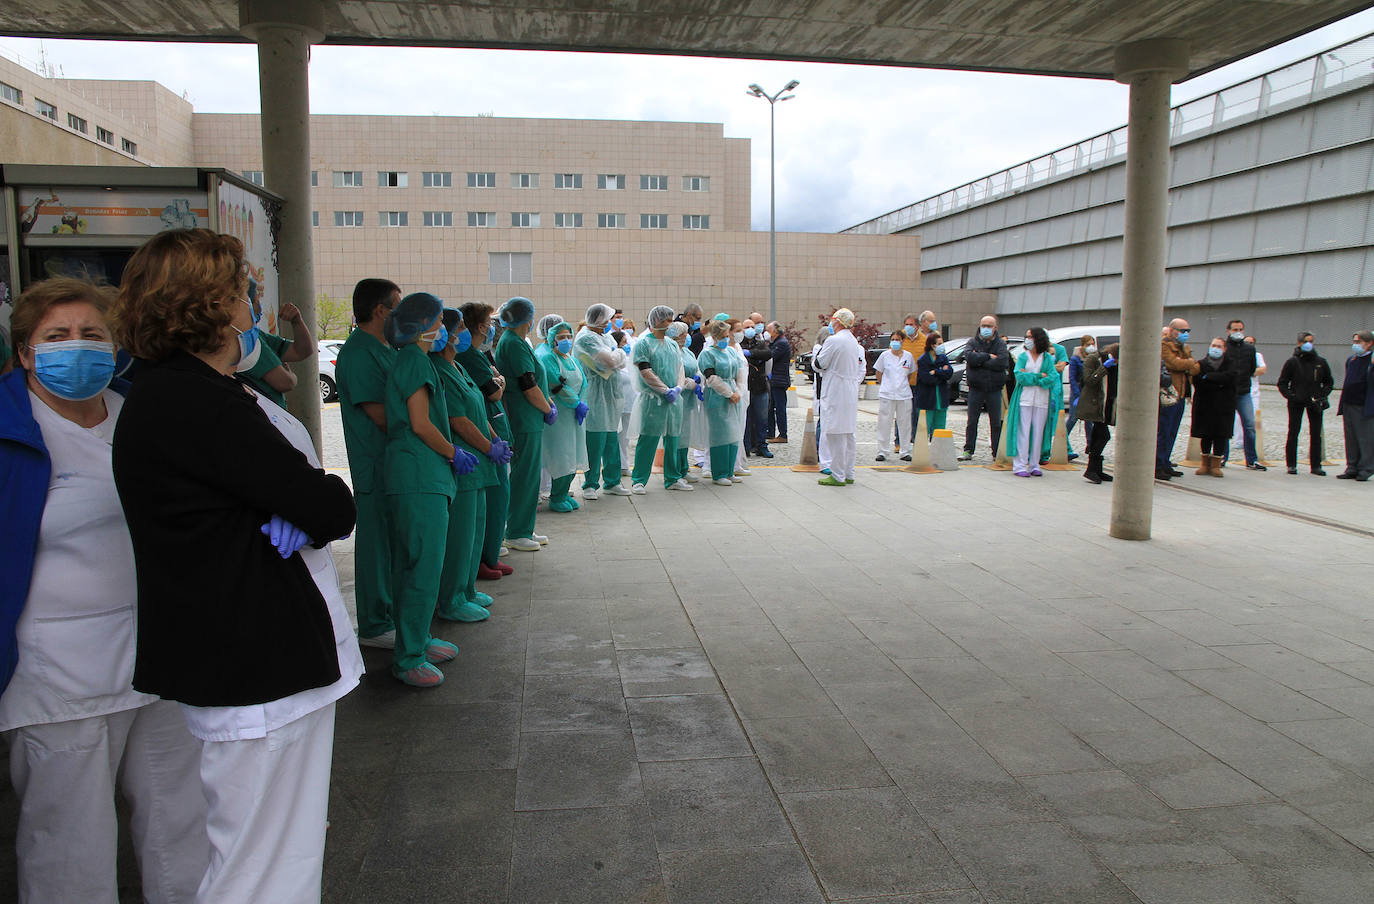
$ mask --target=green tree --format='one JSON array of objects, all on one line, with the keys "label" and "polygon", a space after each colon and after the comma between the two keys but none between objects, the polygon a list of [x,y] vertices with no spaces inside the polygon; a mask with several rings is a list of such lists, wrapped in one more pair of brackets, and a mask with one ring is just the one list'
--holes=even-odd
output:
[{"label": "green tree", "polygon": [[316,301],[317,339],[343,339],[347,337],[352,325],[351,300],[331,297],[326,292],[319,292]]}]

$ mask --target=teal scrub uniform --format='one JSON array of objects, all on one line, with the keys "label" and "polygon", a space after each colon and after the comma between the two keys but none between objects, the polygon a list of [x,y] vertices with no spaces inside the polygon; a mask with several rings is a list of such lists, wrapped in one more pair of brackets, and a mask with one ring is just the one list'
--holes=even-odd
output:
[{"label": "teal scrub uniform", "polygon": [[[711,471],[713,479],[728,479],[733,476],[743,427],[743,411],[740,402],[731,402],[728,395],[738,392],[740,372],[744,367],[730,349],[719,349],[712,345],[705,348],[698,359],[705,384],[705,402]],[[725,396],[709,385],[712,375],[723,380],[730,392]]]},{"label": "teal scrub uniform", "polygon": [[[437,615],[444,620],[469,621],[480,620],[485,614],[463,609],[466,603],[480,607],[482,600],[490,601],[486,595],[477,596],[476,579],[485,537],[485,489],[497,483],[496,466],[485,454],[467,443],[453,430],[453,443],[478,457],[477,466],[471,473],[454,477],[456,490],[449,514],[445,558],[440,580]],[[449,362],[441,355],[431,355],[430,359],[444,389],[448,418],[462,417],[471,420],[486,439],[492,439],[486,419],[486,406],[480,391],[465,371]]]},{"label": "teal scrub uniform", "polygon": [[400,349],[388,379],[385,407],[389,432],[385,456],[386,486],[392,541],[393,571],[393,617],[396,633],[392,670],[399,674],[424,664],[431,637],[429,630],[436,606],[445,554],[449,511],[456,488],[451,464],[424,443],[412,429],[406,402],[417,390],[428,392],[428,417],[445,439],[451,438],[444,389],[426,354],[413,343]]},{"label": "teal scrub uniform", "polygon": [[264,378],[267,373],[282,365],[281,356],[292,343],[290,340],[259,330],[259,341],[262,347],[258,360],[252,368],[244,374],[254,388],[282,408],[286,409],[286,400],[284,394],[278,391],[265,382]]},{"label": "teal scrub uniform", "polygon": [[[514,453],[510,466],[510,498],[505,537],[513,539],[530,538],[534,536],[542,459],[542,436],[545,425],[543,413],[528,400],[519,386],[522,375],[529,375],[547,399],[548,395],[547,376],[528,343],[513,330],[505,330],[499,340],[496,355],[496,367],[507,379],[503,400],[512,431]],[[560,411],[559,418],[566,415]]]},{"label": "teal scrub uniform", "polygon": [[[496,567],[504,540],[510,495],[509,465],[494,465],[497,482],[485,489],[485,523],[481,562],[491,568]],[[455,363],[466,372],[484,396],[489,424],[499,438],[513,444],[513,438],[502,400],[486,398],[486,386],[492,380],[494,372],[487,354],[474,346],[456,356]]]},{"label": "teal scrub uniform", "polygon": [[583,489],[613,488],[621,483],[621,461],[619,445],[619,433],[624,403],[618,368],[608,368],[596,360],[599,355],[613,354],[618,351],[613,340],[608,336],[583,327],[574,338],[574,355],[586,378],[583,390],[583,399],[590,407],[583,425],[586,433],[587,463],[584,474]]},{"label": "teal scrub uniform", "polygon": [[570,494],[571,485],[578,469],[587,467],[585,427],[576,420],[576,407],[582,401],[581,395],[585,381],[580,367],[572,357],[560,355],[551,343],[547,341],[535,350],[536,358],[544,368],[553,401],[559,408],[559,416],[554,424],[545,426],[542,442],[543,467],[551,476],[550,512],[572,512],[581,506]]},{"label": "teal scrub uniform", "polygon": [[362,403],[385,405],[387,379],[396,357],[395,349],[360,329],[352,333],[339,351],[336,372],[342,424],[358,516],[354,536],[355,593],[359,638],[370,638],[393,630],[391,584],[392,568],[389,529],[387,524],[384,461],[388,434],[365,414]]},{"label": "teal scrub uniform", "polygon": [[[696,398],[695,388],[685,389],[680,401],[683,405],[682,426],[678,436],[672,438],[675,442],[674,464],[676,476],[684,479],[689,471],[688,450],[691,445],[694,434],[700,432],[696,427],[698,421],[704,414],[703,408],[704,402]],[[701,373],[697,358],[685,344],[680,350],[685,381]],[[665,452],[665,485],[667,485],[668,471]]]},{"label": "teal scrub uniform", "polygon": [[676,468],[677,437],[681,429],[683,407],[680,399],[671,403],[641,378],[644,364],[655,374],[667,389],[680,388],[682,369],[680,350],[676,342],[651,333],[640,338],[633,347],[632,364],[640,389],[631,417],[631,435],[637,435],[632,473],[632,483],[645,486],[651,476],[654,458],[661,438],[663,443],[665,485],[670,485],[683,476]]}]

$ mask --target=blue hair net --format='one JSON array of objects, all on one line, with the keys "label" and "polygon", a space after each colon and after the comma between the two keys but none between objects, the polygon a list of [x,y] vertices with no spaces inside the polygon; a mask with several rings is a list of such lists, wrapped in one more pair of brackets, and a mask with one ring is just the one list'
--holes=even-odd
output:
[{"label": "blue hair net", "polygon": [[397,305],[386,320],[384,326],[385,337],[391,345],[398,348],[415,342],[421,334],[435,327],[436,323],[440,318],[443,308],[442,300],[429,293],[417,292],[406,296]]},{"label": "blue hair net", "polygon": [[535,314],[535,307],[532,301],[522,296],[517,296],[509,299],[500,309],[498,313],[501,325],[506,328],[517,327],[531,321]]}]

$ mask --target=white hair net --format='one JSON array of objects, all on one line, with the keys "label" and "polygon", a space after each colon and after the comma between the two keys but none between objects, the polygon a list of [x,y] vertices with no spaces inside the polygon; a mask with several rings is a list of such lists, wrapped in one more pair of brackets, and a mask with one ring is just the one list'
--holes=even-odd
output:
[{"label": "white hair net", "polygon": [[598,303],[590,306],[586,312],[585,320],[588,327],[594,330],[604,329],[614,315],[614,309],[609,305]]},{"label": "white hair net", "polygon": [[650,329],[665,329],[670,322],[671,323],[676,315],[673,309],[665,305],[656,305],[648,313],[646,321]]}]

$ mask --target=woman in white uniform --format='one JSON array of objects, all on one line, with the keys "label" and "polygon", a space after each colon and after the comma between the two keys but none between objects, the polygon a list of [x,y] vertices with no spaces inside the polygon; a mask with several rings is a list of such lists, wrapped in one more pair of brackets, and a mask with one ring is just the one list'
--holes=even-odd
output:
[{"label": "woman in white uniform", "polygon": [[106,316],[113,293],[82,280],[62,278],[40,282],[17,299],[11,319],[17,367],[0,382],[0,481],[4,486],[0,605],[5,614],[0,681],[0,726],[10,747],[10,775],[20,803],[16,837],[20,902],[112,902],[118,897],[116,785],[130,805],[132,834],[143,880],[145,902],[192,902],[208,859],[204,803],[199,781],[200,742],[189,733],[177,705],[133,690],[136,590],[133,552],[111,472],[111,442],[124,397],[110,387],[116,357]]}]

